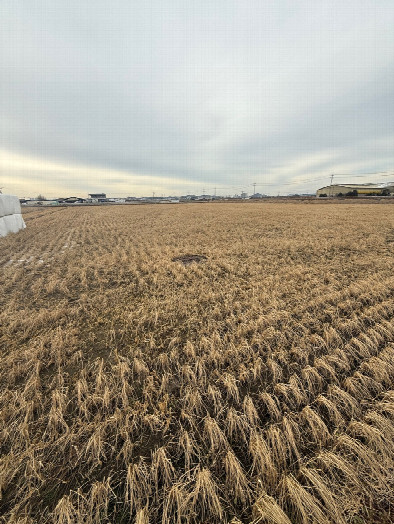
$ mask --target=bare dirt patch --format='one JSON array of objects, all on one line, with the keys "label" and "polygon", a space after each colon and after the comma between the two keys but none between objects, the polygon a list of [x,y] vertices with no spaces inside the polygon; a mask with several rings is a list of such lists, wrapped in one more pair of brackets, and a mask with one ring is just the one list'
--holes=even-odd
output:
[{"label": "bare dirt patch", "polygon": [[199,263],[203,262],[207,260],[207,258],[205,255],[197,254],[185,254],[187,255],[183,255],[176,257],[175,257],[171,260],[174,262],[180,262],[184,264],[185,266],[189,265],[193,263]]}]

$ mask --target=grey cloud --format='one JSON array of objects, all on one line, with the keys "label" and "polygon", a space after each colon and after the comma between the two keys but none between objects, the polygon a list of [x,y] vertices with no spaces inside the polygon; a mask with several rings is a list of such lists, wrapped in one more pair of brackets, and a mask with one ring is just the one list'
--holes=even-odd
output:
[{"label": "grey cloud", "polygon": [[[14,3],[10,0],[1,4],[0,39],[0,140],[2,148],[59,162],[94,166],[144,175],[157,180],[173,176],[201,184],[234,185],[250,184],[256,176],[270,177],[270,183],[282,183],[305,172],[332,170],[344,163],[360,170],[394,168],[393,148],[376,144],[389,143],[394,134],[394,43],[391,32],[394,19],[394,7],[391,1],[360,1],[320,3],[282,1],[241,3],[234,0],[184,2],[180,0],[153,1],[148,3],[133,1],[108,2],[44,1]],[[321,152],[322,158],[307,165],[308,154],[312,159]],[[332,159],[325,157],[332,149]]]}]

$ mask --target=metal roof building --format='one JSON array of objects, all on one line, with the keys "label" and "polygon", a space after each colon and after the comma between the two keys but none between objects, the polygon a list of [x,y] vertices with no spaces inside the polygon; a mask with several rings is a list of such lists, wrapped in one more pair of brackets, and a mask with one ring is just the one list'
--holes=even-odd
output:
[{"label": "metal roof building", "polygon": [[367,183],[365,184],[335,184],[323,187],[317,190],[316,193],[317,196],[323,195],[332,196],[338,196],[345,195],[350,192],[357,190],[358,195],[380,195],[388,193],[394,194],[394,184],[385,185],[379,184]]}]

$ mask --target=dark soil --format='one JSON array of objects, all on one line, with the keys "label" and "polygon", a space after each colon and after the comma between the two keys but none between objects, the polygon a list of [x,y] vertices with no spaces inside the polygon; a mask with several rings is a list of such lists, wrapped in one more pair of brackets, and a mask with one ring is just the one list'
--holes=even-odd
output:
[{"label": "dark soil", "polygon": [[185,266],[188,265],[192,264],[194,262],[199,263],[204,261],[208,259],[205,255],[191,254],[186,254],[176,257],[175,257],[171,260],[174,262],[180,262],[184,264]]}]

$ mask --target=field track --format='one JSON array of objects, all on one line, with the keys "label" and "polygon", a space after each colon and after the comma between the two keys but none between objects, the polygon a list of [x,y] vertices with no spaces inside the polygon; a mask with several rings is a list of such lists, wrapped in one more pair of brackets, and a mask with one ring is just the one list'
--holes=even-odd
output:
[{"label": "field track", "polygon": [[[211,524],[223,522],[265,524],[388,524],[394,521],[394,270],[394,206],[355,204],[206,204],[29,209],[24,216],[28,229],[0,240],[0,496],[0,523],[61,523]],[[207,258],[185,265],[174,258],[194,254]]]}]

